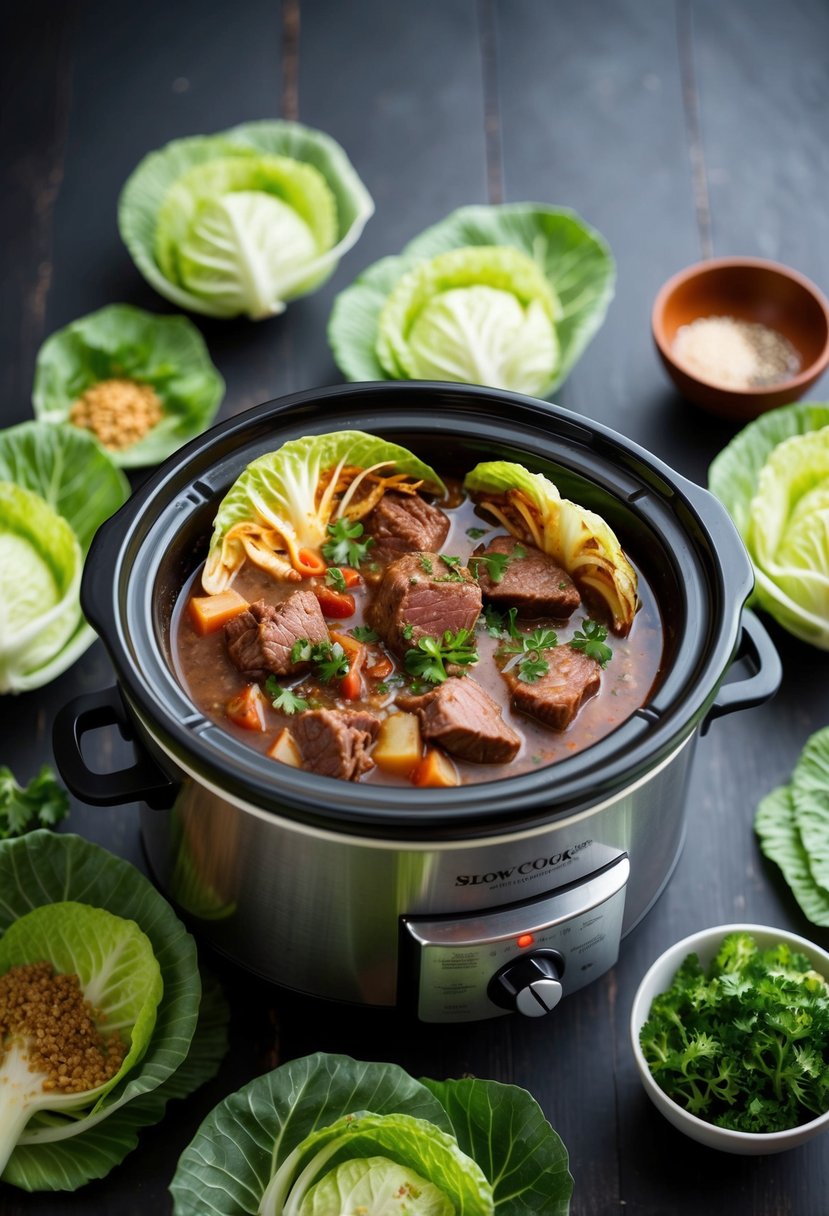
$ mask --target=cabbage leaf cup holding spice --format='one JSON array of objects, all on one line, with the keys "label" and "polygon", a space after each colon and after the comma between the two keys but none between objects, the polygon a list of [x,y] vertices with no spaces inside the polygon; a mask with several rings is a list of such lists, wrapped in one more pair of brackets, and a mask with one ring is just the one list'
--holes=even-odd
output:
[{"label": "cabbage leaf cup holding spice", "polygon": [[51,335],[41,348],[36,363],[33,399],[35,418],[48,423],[68,423],[91,433],[121,467],[142,467],[158,463],[211,425],[224,395],[225,385],[197,328],[185,317],[156,315],[125,304],[113,304],[77,320]]},{"label": "cabbage leaf cup holding spice", "polygon": [[170,1099],[184,1097],[214,1075],[226,1049],[226,1006],[215,986],[203,988],[194,941],[165,900],[133,866],[80,837],[41,830],[0,844],[0,1135],[0,1182],[30,1191],[71,1190],[105,1175],[136,1147],[139,1130],[161,1120]]}]

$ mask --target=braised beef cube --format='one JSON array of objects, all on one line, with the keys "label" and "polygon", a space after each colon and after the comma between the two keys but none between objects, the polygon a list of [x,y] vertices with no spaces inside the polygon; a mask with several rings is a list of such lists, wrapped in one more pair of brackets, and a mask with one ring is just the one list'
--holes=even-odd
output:
[{"label": "braised beef cube", "polygon": [[376,738],[379,727],[379,719],[367,712],[331,709],[305,711],[293,720],[290,729],[301,755],[304,769],[322,775],[347,780],[355,780],[375,766],[368,750]]},{"label": "braised beef cube", "polygon": [[456,632],[461,629],[473,629],[482,608],[481,588],[464,566],[447,564],[436,552],[409,553],[393,562],[386,568],[370,610],[370,623],[391,647],[401,654],[416,644],[421,637],[441,638],[446,630]]},{"label": "braised beef cube", "polygon": [[514,709],[538,720],[556,730],[562,731],[571,723],[585,702],[599,690],[601,669],[596,661],[567,645],[562,645],[552,650],[542,652],[549,665],[549,671],[533,683],[523,682],[516,673],[518,668],[503,674],[511,693],[511,704]]},{"label": "braised beef cube", "polygon": [[462,678],[451,678],[432,691],[417,697],[398,696],[397,703],[400,708],[418,714],[423,736],[457,757],[477,763],[500,764],[511,762],[521,747],[521,738],[503,719],[499,706],[475,680],[467,676]]},{"label": "braised beef cube", "polygon": [[329,633],[316,596],[310,591],[303,590],[292,593],[285,601],[275,606],[259,600],[225,625],[225,635],[229,657],[247,680],[258,681],[266,679],[269,674],[286,675],[302,670],[308,663],[291,661],[291,651],[296,641],[305,640],[314,643],[329,641]]},{"label": "braised beef cube", "polygon": [[445,513],[416,494],[406,495],[388,492],[363,522],[365,531],[375,541],[369,552],[369,559],[375,562],[387,564],[406,553],[417,551],[431,552],[441,548],[449,532],[450,522]]},{"label": "braised beef cube", "polygon": [[[520,543],[510,536],[500,536],[477,548],[469,562],[470,569],[479,581],[484,599],[502,611],[515,607],[519,616],[535,618],[541,617],[568,618],[580,603],[580,595],[572,579],[552,558],[535,547]],[[491,555],[509,555],[509,560],[497,581],[498,565],[474,558]],[[520,556],[513,556],[517,546]]]}]

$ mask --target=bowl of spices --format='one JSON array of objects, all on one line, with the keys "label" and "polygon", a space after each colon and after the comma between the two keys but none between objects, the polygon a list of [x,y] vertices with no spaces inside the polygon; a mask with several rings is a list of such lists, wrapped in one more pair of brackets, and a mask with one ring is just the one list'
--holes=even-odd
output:
[{"label": "bowl of spices", "polygon": [[754,258],[720,258],[700,262],[674,275],[661,289],[652,308],[652,330],[657,350],[673,382],[684,397],[709,412],[744,422],[766,411],[797,400],[811,387],[829,365],[829,303],[819,289],[803,275],[779,263]]}]

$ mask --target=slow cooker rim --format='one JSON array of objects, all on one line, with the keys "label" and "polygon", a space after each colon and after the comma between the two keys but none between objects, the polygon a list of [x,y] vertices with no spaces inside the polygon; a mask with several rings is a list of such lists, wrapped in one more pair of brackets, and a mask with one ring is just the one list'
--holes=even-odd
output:
[{"label": "slow cooker rim", "polygon": [[[309,390],[257,406],[199,436],[158,469],[95,538],[81,589],[84,611],[104,640],[127,698],[150,720],[169,751],[183,755],[235,795],[285,815],[287,798],[291,815],[312,822],[370,832],[379,826],[399,833],[434,836],[436,828],[446,832],[498,822],[508,827],[529,815],[550,819],[550,776],[555,775],[555,815],[564,814],[587,797],[599,798],[638,778],[696,728],[712,702],[736,647],[742,608],[752,586],[751,565],[723,508],[708,494],[626,437],[560,407],[495,390],[428,382],[380,383],[340,385]],[[733,551],[729,558],[729,580],[738,584],[732,612],[720,620],[717,637],[679,715],[671,711],[657,721],[640,709],[605,738],[573,756],[538,771],[452,789],[451,804],[435,804],[435,792],[395,786],[355,785],[288,769],[274,782],[273,763],[251,749],[215,727],[225,746],[223,757],[214,745],[167,713],[164,701],[131,663],[118,603],[125,564],[137,542],[136,529],[147,507],[186,470],[223,443],[230,452],[243,445],[232,440],[250,433],[262,419],[283,418],[310,405],[345,404],[358,398],[362,409],[397,412],[390,396],[413,404],[428,398],[430,426],[446,427],[446,417],[435,413],[436,396],[457,406],[493,409],[499,426],[515,431],[520,424],[556,423],[568,438],[594,448],[598,441],[645,469],[685,503],[710,542],[712,514],[727,527]],[[107,552],[116,572],[110,598],[96,594],[90,572]],[[412,429],[412,414],[401,411],[399,430]],[[721,559],[716,571],[722,600],[726,583]],[[731,564],[735,554],[742,557],[743,578]],[[520,447],[521,434],[513,433],[510,441]],[[265,763],[257,776],[255,759]],[[239,764],[236,750],[245,754]]]}]

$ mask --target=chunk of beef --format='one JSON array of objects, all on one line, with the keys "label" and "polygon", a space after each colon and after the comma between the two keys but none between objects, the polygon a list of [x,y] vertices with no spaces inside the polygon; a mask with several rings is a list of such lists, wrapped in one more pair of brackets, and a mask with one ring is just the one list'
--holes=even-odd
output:
[{"label": "chunk of beef", "polygon": [[374,543],[369,552],[370,560],[386,564],[407,553],[415,551],[432,552],[441,548],[449,532],[450,522],[445,513],[416,494],[407,495],[390,492],[385,494],[379,503],[363,522],[366,533],[373,538]]},{"label": "chunk of beef", "polygon": [[279,605],[273,606],[261,600],[250,605],[248,609],[225,624],[225,635],[229,657],[246,679],[253,681],[265,680],[269,674],[286,675],[302,669],[308,664],[291,662],[291,649],[296,641],[306,639],[312,643],[329,641],[328,629],[316,597],[311,591],[301,590],[293,593]]},{"label": "chunk of beef", "polygon": [[522,682],[512,671],[503,674],[511,693],[511,704],[514,709],[535,718],[555,730],[564,730],[574,719],[584,703],[599,690],[601,669],[596,661],[567,645],[562,645],[552,650],[544,651],[544,658],[549,662],[549,671],[533,683]]},{"label": "chunk of beef", "polygon": [[375,766],[368,752],[379,730],[379,719],[369,712],[331,709],[303,711],[291,724],[290,731],[300,751],[304,768],[317,774],[347,780],[355,780]]},{"label": "chunk of beef", "polygon": [[[520,545],[512,536],[499,536],[477,548],[469,562],[470,569],[480,583],[484,600],[503,610],[515,607],[519,616],[535,618],[542,617],[568,618],[580,603],[580,595],[572,579],[551,557],[531,545]],[[475,561],[476,557],[494,554],[512,555],[518,544],[525,556],[511,556],[500,580],[496,582],[492,577],[493,569],[486,561]]]},{"label": "chunk of beef", "polygon": [[446,630],[473,629],[481,610],[482,600],[480,587],[465,567],[447,565],[438,554],[431,552],[407,554],[391,563],[386,569],[369,612],[371,625],[393,649],[402,654],[425,636],[440,638]]},{"label": "chunk of beef", "polygon": [[417,697],[398,696],[397,703],[400,708],[417,713],[424,737],[439,744],[452,754],[466,760],[478,763],[501,764],[510,762],[520,749],[521,738],[504,720],[499,706],[473,678],[451,678],[432,691]]}]

